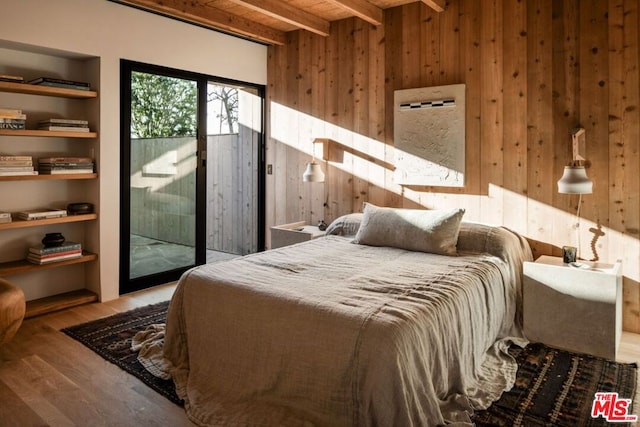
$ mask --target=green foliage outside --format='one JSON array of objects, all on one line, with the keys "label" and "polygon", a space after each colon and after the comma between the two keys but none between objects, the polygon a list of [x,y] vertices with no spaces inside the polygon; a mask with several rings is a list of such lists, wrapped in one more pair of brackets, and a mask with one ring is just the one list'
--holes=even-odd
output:
[{"label": "green foliage outside", "polygon": [[132,77],[132,96],[131,133],[133,137],[142,138],[151,138],[185,136],[195,136],[197,123],[197,83],[193,81],[137,72],[133,72]]},{"label": "green foliage outside", "polygon": [[[197,83],[193,81],[139,72],[132,72],[132,94],[131,135],[135,138],[155,138],[189,136],[195,136],[197,125]],[[209,134],[238,133],[238,89],[233,87],[208,84],[208,107],[217,120],[217,124],[210,122]]]}]

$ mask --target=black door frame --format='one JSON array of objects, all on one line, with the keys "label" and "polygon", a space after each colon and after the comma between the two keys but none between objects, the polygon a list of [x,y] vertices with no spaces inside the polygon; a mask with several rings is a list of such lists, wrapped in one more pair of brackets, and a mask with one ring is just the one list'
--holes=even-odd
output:
[{"label": "black door frame", "polygon": [[[266,201],[265,190],[266,183],[265,176],[265,86],[155,65],[121,59],[120,68],[120,195],[119,292],[123,294],[178,280],[185,271],[197,265],[206,264],[206,169],[207,129],[207,86],[209,82],[226,85],[250,87],[256,90],[262,101],[262,119],[259,142],[259,155],[257,160],[258,186],[258,205],[257,244],[260,251],[265,249],[265,205]],[[195,264],[130,280],[130,237],[131,227],[130,208],[131,128],[131,76],[134,71],[196,81],[198,89],[197,159],[196,178],[196,234],[195,238],[196,246]]]}]

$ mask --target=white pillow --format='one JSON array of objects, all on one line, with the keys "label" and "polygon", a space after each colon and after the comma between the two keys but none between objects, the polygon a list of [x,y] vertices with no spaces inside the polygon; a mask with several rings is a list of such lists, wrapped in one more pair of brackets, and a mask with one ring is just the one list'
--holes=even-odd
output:
[{"label": "white pillow", "polygon": [[363,215],[362,213],[353,213],[341,216],[330,223],[326,230],[326,235],[353,236],[355,236],[361,224]]},{"label": "white pillow", "polygon": [[408,250],[447,255],[457,255],[457,244],[461,220],[464,214],[464,209],[429,210],[378,207],[369,203],[365,203],[362,222],[354,241],[359,244],[374,246],[383,246],[394,247]]}]

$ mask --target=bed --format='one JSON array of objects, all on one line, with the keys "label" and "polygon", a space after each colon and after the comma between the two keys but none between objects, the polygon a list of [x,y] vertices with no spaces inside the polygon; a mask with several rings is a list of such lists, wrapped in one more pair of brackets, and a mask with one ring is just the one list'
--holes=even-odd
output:
[{"label": "bed", "polygon": [[[170,305],[167,320],[164,353],[179,396],[184,400],[187,414],[197,425],[252,426],[424,426],[470,422],[469,413],[487,406],[512,386],[517,366],[506,350],[511,343],[525,344],[521,330],[521,293],[522,261],[532,260],[527,240],[505,228],[461,221],[461,213],[453,222],[453,254],[433,248],[430,252],[404,248],[409,240],[424,237],[402,227],[373,227],[368,211],[391,208],[366,207],[354,239],[337,220],[330,226],[332,235],[299,244],[192,269],[182,276]],[[375,240],[387,234],[381,242],[367,242],[365,228]]]}]

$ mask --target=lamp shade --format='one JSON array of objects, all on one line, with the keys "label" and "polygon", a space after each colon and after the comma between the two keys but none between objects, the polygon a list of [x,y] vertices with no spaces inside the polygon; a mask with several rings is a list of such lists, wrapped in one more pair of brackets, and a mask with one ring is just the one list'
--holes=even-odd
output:
[{"label": "lamp shade", "polygon": [[565,194],[592,194],[593,185],[592,181],[587,176],[585,167],[579,165],[577,166],[565,166],[563,175],[558,182],[558,192]]},{"label": "lamp shade", "polygon": [[315,162],[310,162],[306,164],[306,169],[303,174],[303,182],[324,182],[325,176],[319,164]]}]

